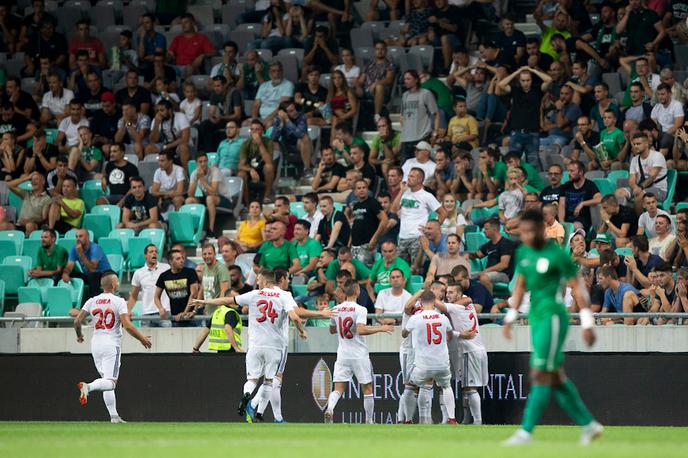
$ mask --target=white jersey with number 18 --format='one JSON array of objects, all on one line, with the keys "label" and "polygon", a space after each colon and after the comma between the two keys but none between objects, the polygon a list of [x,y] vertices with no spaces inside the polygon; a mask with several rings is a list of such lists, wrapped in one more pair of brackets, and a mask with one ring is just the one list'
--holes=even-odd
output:
[{"label": "white jersey with number 18", "polygon": [[437,310],[424,310],[409,318],[404,329],[411,333],[411,337],[413,342],[414,358],[414,366],[423,369],[449,369],[449,355],[447,345],[447,332],[452,331],[452,326],[448,318]]},{"label": "white jersey with number 18", "polygon": [[331,319],[331,326],[337,327],[338,342],[337,359],[364,359],[369,357],[369,352],[365,338],[357,333],[357,324],[366,324],[367,314],[367,309],[353,302],[344,302],[334,307],[337,316]]},{"label": "white jersey with number 18", "polygon": [[109,342],[118,347],[121,346],[122,330],[120,315],[128,313],[126,301],[120,297],[110,293],[103,293],[88,300],[85,304],[82,309],[87,312],[92,316],[94,327],[93,341]]},{"label": "white jersey with number 18", "polygon": [[251,291],[235,298],[237,305],[249,307],[249,348],[273,348],[281,351],[287,344],[283,329],[288,318],[288,312],[295,308],[291,295],[276,287]]},{"label": "white jersey with number 18", "polygon": [[460,332],[471,330],[477,331],[473,339],[458,339],[459,346],[463,353],[467,353],[477,350],[485,350],[481,337],[478,324],[477,313],[472,303],[466,306],[448,303],[446,304],[448,314],[455,331]]}]

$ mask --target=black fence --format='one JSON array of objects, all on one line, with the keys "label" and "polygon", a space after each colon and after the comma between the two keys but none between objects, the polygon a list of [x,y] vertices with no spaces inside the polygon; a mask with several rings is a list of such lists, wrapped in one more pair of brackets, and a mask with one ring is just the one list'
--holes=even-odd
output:
[{"label": "black fence", "polygon": [[[123,356],[117,392],[118,409],[123,418],[133,421],[239,421],[236,411],[245,377],[244,355],[132,354]],[[576,353],[567,355],[566,369],[592,412],[603,424],[688,426],[688,354],[634,354]],[[104,420],[108,417],[100,393],[93,393],[86,408],[79,406],[76,384],[80,381],[90,381],[98,376],[90,355],[0,355],[0,420]],[[289,422],[321,422],[330,389],[335,354],[293,354],[289,356],[282,392],[283,415]],[[483,419],[486,424],[512,424],[520,421],[528,391],[528,355],[524,353],[489,353],[490,381],[482,392]],[[371,354],[374,371],[375,416],[378,423],[395,422],[399,396],[403,390],[397,353]],[[357,385],[351,384],[335,411],[335,422],[359,422],[363,420],[362,395]],[[551,399],[553,403],[543,420],[546,424],[569,424],[568,420]],[[435,400],[434,420],[439,421],[440,414]],[[461,403],[457,401],[457,416],[461,415]],[[269,407],[265,419],[272,419]]]}]

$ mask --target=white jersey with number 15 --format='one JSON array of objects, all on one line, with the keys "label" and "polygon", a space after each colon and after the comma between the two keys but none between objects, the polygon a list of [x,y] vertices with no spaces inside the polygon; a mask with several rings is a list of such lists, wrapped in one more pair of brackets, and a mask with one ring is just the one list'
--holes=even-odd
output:
[{"label": "white jersey with number 15", "polygon": [[288,319],[288,312],[294,309],[293,299],[277,287],[251,291],[235,298],[236,303],[241,306],[249,306],[249,348],[273,348],[281,350],[288,344],[283,329],[284,321]]},{"label": "white jersey with number 15", "polygon": [[413,343],[414,357],[414,365],[422,369],[440,369],[449,368],[449,355],[447,345],[447,332],[452,331],[452,326],[448,318],[437,310],[424,310],[409,318],[404,329],[410,332]]}]

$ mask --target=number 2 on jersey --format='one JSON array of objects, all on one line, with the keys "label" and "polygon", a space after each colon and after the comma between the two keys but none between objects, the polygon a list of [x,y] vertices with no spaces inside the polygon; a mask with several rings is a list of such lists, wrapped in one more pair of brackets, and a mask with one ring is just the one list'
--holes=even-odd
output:
[{"label": "number 2 on jersey", "polygon": [[342,339],[353,339],[354,335],[352,330],[353,322],[353,317],[344,317],[346,318],[339,317],[338,319],[339,329],[339,333]]},{"label": "number 2 on jersey", "polygon": [[104,310],[100,309],[96,309],[92,310],[93,317],[98,317],[98,320],[95,325],[95,329],[112,329],[115,323],[115,315],[113,310],[108,308]]},{"label": "number 2 on jersey", "polygon": [[479,332],[478,327],[478,322],[475,314],[474,313],[470,313],[469,316],[469,318],[472,323],[471,333],[473,331]]},{"label": "number 2 on jersey", "polygon": [[273,308],[272,301],[264,300],[257,301],[258,309],[261,314],[256,320],[257,322],[261,323],[265,321],[265,320],[269,318],[272,324],[278,316],[278,314]]},{"label": "number 2 on jersey", "polygon": [[438,322],[433,323],[426,323],[427,341],[428,345],[433,344],[438,344],[442,343],[442,332],[438,329],[442,323]]}]

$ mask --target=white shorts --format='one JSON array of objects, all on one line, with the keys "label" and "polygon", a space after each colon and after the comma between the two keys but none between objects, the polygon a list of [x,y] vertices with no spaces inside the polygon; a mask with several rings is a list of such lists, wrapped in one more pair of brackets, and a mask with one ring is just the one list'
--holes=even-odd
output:
[{"label": "white shorts", "polygon": [[410,379],[411,375],[414,365],[414,353],[412,349],[411,350],[403,351],[399,353],[401,371],[402,373],[402,380],[404,384],[410,383]]},{"label": "white shorts", "polygon": [[462,388],[469,387],[477,387],[486,386],[489,380],[487,351],[483,350],[477,350],[463,354],[463,371],[461,381]]},{"label": "white shorts", "polygon": [[288,355],[288,347],[286,347],[282,350],[281,359],[278,367],[277,374],[283,374],[285,369]]},{"label": "white shorts", "polygon": [[337,383],[350,382],[352,381],[353,376],[355,376],[358,383],[361,385],[372,383],[372,365],[369,358],[364,359],[338,359],[335,363],[334,367],[333,382]]},{"label": "white shorts", "polygon": [[415,366],[411,374],[411,382],[419,386],[424,385],[426,381],[433,380],[437,386],[444,388],[451,386],[451,372],[449,366],[439,369],[427,369]]},{"label": "white shorts", "polygon": [[452,375],[455,379],[460,381],[462,379],[463,367],[463,361],[462,352],[458,349],[454,350],[450,349],[449,354],[450,362],[450,366]]},{"label": "white shorts", "polygon": [[252,348],[250,346],[246,356],[246,371],[247,379],[257,379],[262,376],[268,379],[272,379],[276,374],[281,362],[283,353],[282,350],[271,348]]},{"label": "white shorts", "polygon": [[118,379],[120,367],[121,349],[120,347],[108,342],[98,341],[92,341],[92,346],[91,350],[93,359],[97,370],[102,378],[105,378],[114,380]]}]

